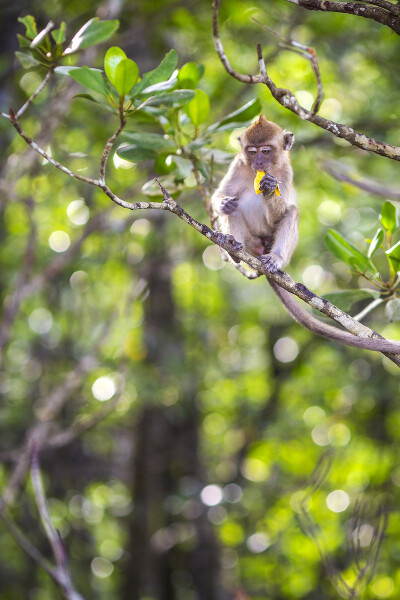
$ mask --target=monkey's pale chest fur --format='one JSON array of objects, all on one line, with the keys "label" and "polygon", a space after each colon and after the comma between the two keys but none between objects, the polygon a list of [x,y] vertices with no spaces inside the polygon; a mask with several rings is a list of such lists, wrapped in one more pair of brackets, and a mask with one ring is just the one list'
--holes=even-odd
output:
[{"label": "monkey's pale chest fur", "polygon": [[274,221],[272,207],[264,197],[262,194],[258,195],[250,189],[242,194],[239,201],[239,209],[248,228],[253,235],[262,237],[271,233]]}]

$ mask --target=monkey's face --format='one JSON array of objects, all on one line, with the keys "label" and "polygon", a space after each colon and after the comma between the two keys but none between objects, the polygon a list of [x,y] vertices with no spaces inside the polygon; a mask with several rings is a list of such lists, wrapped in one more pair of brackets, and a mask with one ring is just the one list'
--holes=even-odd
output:
[{"label": "monkey's face", "polygon": [[263,145],[259,146],[247,146],[245,149],[245,155],[248,163],[255,172],[260,171],[270,172],[271,167],[275,161],[275,148],[271,145]]}]

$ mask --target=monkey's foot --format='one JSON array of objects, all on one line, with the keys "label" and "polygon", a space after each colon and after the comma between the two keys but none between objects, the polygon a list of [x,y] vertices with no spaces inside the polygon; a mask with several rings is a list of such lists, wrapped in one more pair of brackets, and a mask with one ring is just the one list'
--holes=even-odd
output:
[{"label": "monkey's foot", "polygon": [[225,215],[229,215],[236,211],[238,208],[238,198],[236,197],[227,197],[221,202],[221,206],[220,208],[221,212],[225,214]]},{"label": "monkey's foot", "polygon": [[218,231],[214,231],[214,232],[217,236],[217,243],[220,244],[224,245],[228,245],[229,249],[229,251],[237,251],[243,249],[243,244],[237,241],[233,235],[229,234],[222,234],[224,233]]},{"label": "monkey's foot", "polygon": [[275,273],[282,268],[282,258],[278,255],[274,253],[270,253],[261,256],[259,258],[265,272],[270,273]]},{"label": "monkey's foot", "polygon": [[276,177],[268,173],[266,173],[260,182],[259,187],[260,190],[268,194],[274,192],[278,184],[278,181]]}]

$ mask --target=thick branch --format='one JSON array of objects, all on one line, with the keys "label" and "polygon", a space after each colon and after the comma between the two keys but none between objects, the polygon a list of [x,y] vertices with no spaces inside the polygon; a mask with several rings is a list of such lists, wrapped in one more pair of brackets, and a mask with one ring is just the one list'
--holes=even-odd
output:
[{"label": "thick branch", "polygon": [[[232,236],[223,236],[218,232],[197,221],[187,213],[174,201],[167,191],[156,180],[163,194],[163,202],[137,202],[131,203],[121,199],[113,193],[105,183],[89,178],[83,178],[67,169],[62,164],[52,160],[52,164],[61,170],[76,178],[101,188],[110,199],[121,207],[131,210],[146,209],[168,210],[176,215],[212,242],[243,261],[255,271],[266,275],[262,265],[258,259],[243,251],[236,249],[237,244],[236,240],[231,240]],[[351,333],[358,337],[365,338],[373,338],[380,342],[373,349],[390,354],[389,358],[400,367],[400,342],[386,340],[376,332],[363,325],[323,298],[316,295],[302,284],[295,283],[288,274],[282,271],[273,274],[267,273],[268,278],[288,292],[297,296],[304,301],[341,325]],[[10,115],[14,126],[27,143],[37,152],[43,156],[44,151],[25,134],[11,110]],[[263,68],[263,60],[260,56],[260,67]],[[214,0],[214,6],[218,6],[218,0]]]},{"label": "thick branch", "polygon": [[400,34],[400,21],[398,15],[394,14],[393,8],[399,8],[392,5],[390,12],[379,6],[366,6],[361,3],[345,2],[326,0],[286,0],[286,1],[300,6],[308,10],[316,10],[330,12],[335,12],[353,15],[371,19],[392,29],[395,33]]}]

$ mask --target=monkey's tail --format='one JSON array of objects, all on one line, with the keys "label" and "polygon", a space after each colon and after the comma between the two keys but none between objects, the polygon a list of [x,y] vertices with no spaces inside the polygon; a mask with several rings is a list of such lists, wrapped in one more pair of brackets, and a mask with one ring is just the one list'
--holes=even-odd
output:
[{"label": "monkey's tail", "polygon": [[370,350],[394,354],[400,354],[400,342],[376,338],[361,338],[325,323],[316,318],[301,307],[290,293],[268,278],[268,282],[290,315],[299,323],[311,331],[326,338],[342,344]]}]

